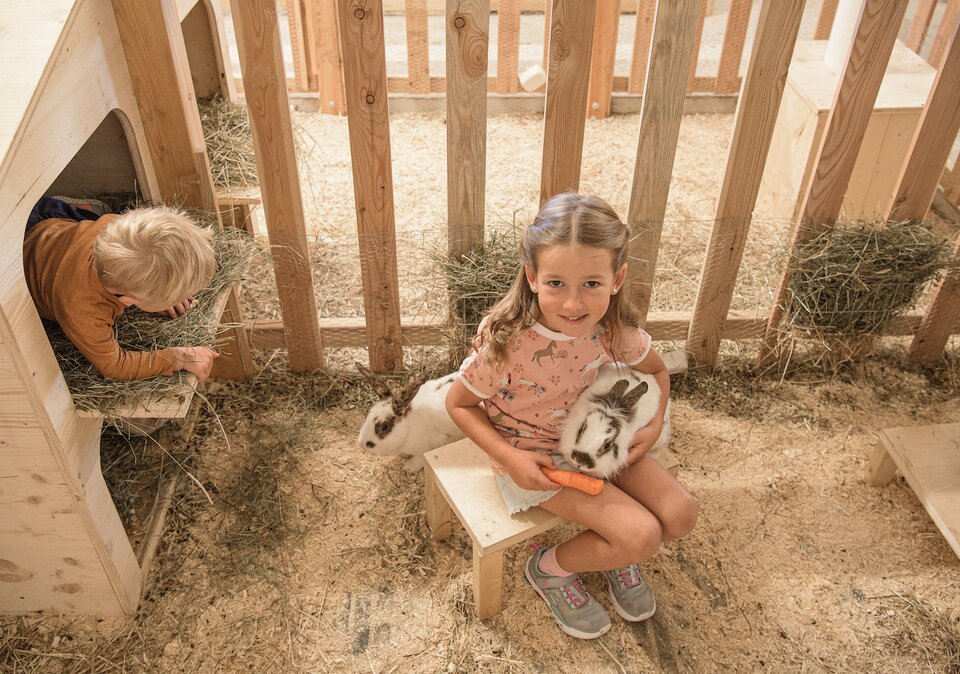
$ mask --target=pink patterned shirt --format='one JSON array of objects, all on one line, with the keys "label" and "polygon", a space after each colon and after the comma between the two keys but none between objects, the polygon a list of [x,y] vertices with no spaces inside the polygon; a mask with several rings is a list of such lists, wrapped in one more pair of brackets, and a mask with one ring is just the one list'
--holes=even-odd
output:
[{"label": "pink patterned shirt", "polygon": [[[512,445],[521,449],[540,449],[549,451],[556,450],[566,412],[584,389],[594,382],[599,366],[615,360],[609,353],[609,340],[603,328],[598,325],[593,332],[580,337],[572,337],[553,331],[538,322],[520,333],[508,343],[508,364],[498,371],[491,369],[483,360],[484,347],[470,354],[461,365],[459,378],[468,389],[483,400],[481,404],[495,427]],[[618,360],[632,366],[641,362],[650,350],[651,338],[643,329],[627,329],[624,333]]]}]

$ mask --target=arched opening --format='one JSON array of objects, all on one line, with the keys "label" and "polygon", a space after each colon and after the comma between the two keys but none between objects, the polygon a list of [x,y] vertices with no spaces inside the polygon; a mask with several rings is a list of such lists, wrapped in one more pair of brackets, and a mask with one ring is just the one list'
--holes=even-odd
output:
[{"label": "arched opening", "polygon": [[197,98],[205,98],[216,95],[221,95],[225,98],[230,98],[232,93],[225,70],[225,61],[223,47],[221,40],[222,31],[218,30],[219,23],[215,10],[208,0],[199,0],[183,19],[181,23],[193,87]]}]

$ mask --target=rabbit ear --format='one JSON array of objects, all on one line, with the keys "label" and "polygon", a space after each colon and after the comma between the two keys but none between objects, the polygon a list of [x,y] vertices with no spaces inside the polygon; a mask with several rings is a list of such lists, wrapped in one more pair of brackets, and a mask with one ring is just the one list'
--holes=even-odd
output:
[{"label": "rabbit ear", "polygon": [[646,381],[642,381],[622,398],[624,403],[628,408],[634,407],[641,397],[649,390],[649,386]]},{"label": "rabbit ear", "polygon": [[630,383],[625,379],[620,379],[612,386],[608,394],[612,399],[622,398]]},{"label": "rabbit ear", "polygon": [[621,401],[629,383],[626,379],[620,379],[606,393],[594,395],[594,400],[607,408],[615,409],[621,406]]},{"label": "rabbit ear", "polygon": [[411,377],[403,388],[396,392],[393,397],[392,410],[398,416],[403,416],[408,410],[411,403],[425,380],[421,378],[419,379]]},{"label": "rabbit ear", "polygon": [[355,365],[358,370],[369,382],[380,399],[392,398],[393,392],[387,382],[375,374],[359,362],[355,361]]}]

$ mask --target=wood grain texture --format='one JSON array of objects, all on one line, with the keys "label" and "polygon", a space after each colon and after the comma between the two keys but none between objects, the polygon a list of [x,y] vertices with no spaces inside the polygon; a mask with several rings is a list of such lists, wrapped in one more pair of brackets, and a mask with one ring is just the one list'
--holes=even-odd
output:
[{"label": "wood grain texture", "polygon": [[636,22],[630,72],[628,80],[627,92],[632,93],[642,94],[646,78],[657,0],[639,0],[640,4],[636,13]]},{"label": "wood grain texture", "polygon": [[546,95],[540,198],[541,205],[551,197],[561,192],[578,189],[582,157],[583,135],[585,123],[584,112],[587,98],[596,0],[553,0],[549,49],[550,54]]},{"label": "wood grain texture", "polygon": [[762,7],[747,73],[738,107],[734,131],[710,241],[707,250],[686,347],[698,364],[715,366],[724,321],[730,306],[746,240],[777,118],[803,11],[804,0],[766,0]]},{"label": "wood grain texture", "polygon": [[814,33],[814,40],[825,40],[829,38],[834,22],[839,0],[823,0]]},{"label": "wood grain texture", "polygon": [[595,14],[595,19],[586,114],[588,118],[604,119],[610,114],[616,52],[621,6],[620,0],[608,0],[598,3]]},{"label": "wood grain texture", "polygon": [[380,0],[342,0],[337,4],[342,45],[348,119],[354,186],[370,367],[376,372],[393,371],[403,367],[400,324],[400,307],[397,268],[395,222],[382,5]]},{"label": "wood grain texture", "polygon": [[687,86],[687,91],[691,93],[697,90],[697,69],[707,6],[707,0],[701,0],[695,28],[692,55],[689,67]]},{"label": "wood grain texture", "polygon": [[520,10],[519,0],[500,0],[498,12],[497,51],[497,71],[496,92],[501,93],[516,93],[519,88],[518,71],[519,65]]},{"label": "wood grain texture", "polygon": [[232,7],[246,100],[256,158],[265,218],[272,252],[283,321],[289,333],[288,348],[290,366],[293,371],[310,371],[323,367],[323,351],[316,316],[316,309],[291,120],[282,64],[278,16],[274,0],[234,0]]},{"label": "wood grain texture", "polygon": [[316,40],[313,60],[316,64],[320,109],[322,113],[342,115],[347,113],[337,10],[337,0],[313,0],[313,11],[312,18]]},{"label": "wood grain texture", "polygon": [[406,23],[407,43],[408,77],[411,89],[414,93],[427,93],[430,89],[428,27],[426,0],[406,0]]},{"label": "wood grain texture", "polygon": [[448,254],[457,257],[482,245],[484,236],[486,154],[486,131],[487,71],[489,44],[489,0],[461,0],[449,4],[446,19],[446,93]]},{"label": "wood grain texture", "polygon": [[674,2],[658,2],[641,114],[639,137],[627,221],[632,231],[629,277],[634,298],[643,317],[648,312],[652,284],[678,139],[687,85],[687,77],[693,60],[697,26],[701,11],[701,0],[678,0]]},{"label": "wood grain texture", "polygon": [[739,72],[752,3],[752,0],[731,0],[725,31],[724,39],[714,92],[723,94],[737,92],[740,87],[740,79]]},{"label": "wood grain texture", "polygon": [[299,91],[307,91],[309,87],[309,75],[307,65],[306,42],[303,24],[303,16],[301,10],[301,0],[283,0],[284,7],[287,15],[289,38],[293,60],[295,89]]},{"label": "wood grain texture", "polygon": [[937,0],[919,0],[909,27],[907,36],[905,42],[906,46],[914,51],[919,53],[922,48],[935,10],[938,3]]},{"label": "wood grain texture", "polygon": [[960,16],[960,0],[947,0],[945,8],[940,20],[940,24],[928,57],[928,61],[933,68],[937,68],[955,31],[955,26],[957,21]]}]

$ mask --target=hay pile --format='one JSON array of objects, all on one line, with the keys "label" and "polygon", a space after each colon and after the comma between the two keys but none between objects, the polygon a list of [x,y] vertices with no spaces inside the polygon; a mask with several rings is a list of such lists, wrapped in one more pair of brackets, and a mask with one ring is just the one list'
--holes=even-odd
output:
[{"label": "hay pile", "polygon": [[[217,266],[210,285],[195,296],[196,303],[185,315],[174,319],[141,311],[134,307],[125,311],[116,321],[115,332],[118,343],[126,350],[150,350],[174,346],[214,346],[217,335],[233,326],[221,323],[214,311],[218,299],[234,284],[240,281],[249,262],[259,251],[259,246],[242,231],[234,228],[217,229],[214,238]],[[122,409],[133,407],[161,397],[182,395],[186,373],[177,371],[171,376],[161,376],[135,381],[106,380],[55,324],[48,328],[48,336],[77,409],[98,411],[107,416],[118,416]]]},{"label": "hay pile", "polygon": [[204,137],[214,184],[221,188],[242,188],[255,187],[259,184],[255,154],[253,150],[251,132],[246,106],[225,99],[219,96],[199,100],[198,105]]},{"label": "hay pile", "polygon": [[810,241],[795,248],[789,263],[790,278],[786,307],[793,327],[801,329],[809,337],[854,337],[881,334],[890,319],[913,306],[928,282],[939,277],[947,262],[947,242],[934,236],[921,222],[867,222],[856,221],[835,225]]}]

